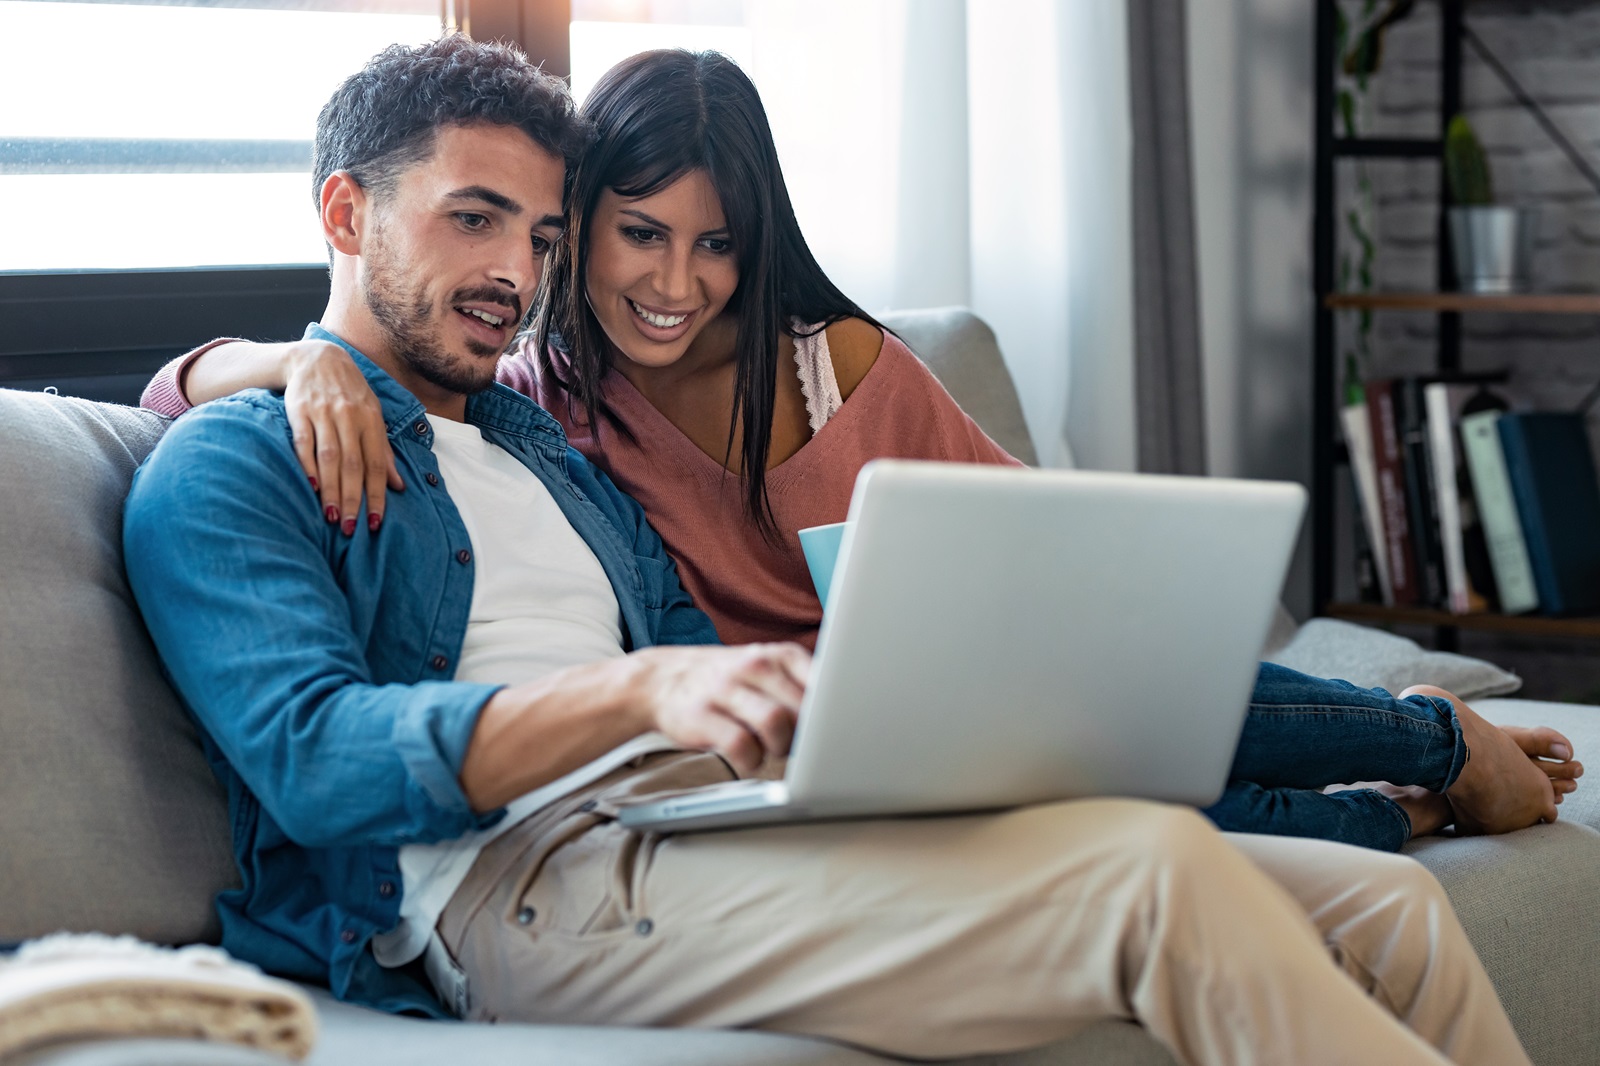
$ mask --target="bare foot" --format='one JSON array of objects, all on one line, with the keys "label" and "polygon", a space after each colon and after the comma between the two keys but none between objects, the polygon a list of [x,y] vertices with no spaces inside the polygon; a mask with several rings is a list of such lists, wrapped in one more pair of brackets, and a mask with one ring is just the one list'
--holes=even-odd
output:
[{"label": "bare foot", "polygon": [[1550,778],[1555,794],[1555,803],[1561,803],[1564,795],[1577,790],[1577,779],[1584,774],[1584,765],[1573,758],[1573,746],[1565,736],[1550,727],[1500,726],[1532,761],[1535,765]]},{"label": "bare foot", "polygon": [[1372,789],[1379,792],[1395,802],[1407,815],[1411,824],[1411,839],[1436,833],[1456,820],[1448,799],[1442,794],[1432,792],[1420,786],[1402,786],[1380,781],[1360,783],[1347,787]]},{"label": "bare foot", "polygon": [[1457,832],[1466,835],[1503,833],[1557,818],[1556,793],[1551,780],[1507,732],[1488,722],[1448,691],[1432,686],[1420,685],[1407,688],[1399,696],[1424,695],[1450,700],[1454,708],[1469,752],[1468,761],[1446,795],[1453,810]]}]

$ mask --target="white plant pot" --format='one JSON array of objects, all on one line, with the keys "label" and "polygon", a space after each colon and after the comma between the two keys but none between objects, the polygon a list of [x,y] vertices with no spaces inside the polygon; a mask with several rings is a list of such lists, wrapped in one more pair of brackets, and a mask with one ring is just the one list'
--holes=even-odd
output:
[{"label": "white plant pot", "polygon": [[1466,292],[1487,293],[1507,293],[1525,290],[1528,286],[1530,254],[1535,229],[1532,209],[1498,206],[1451,207],[1448,212],[1453,257],[1459,289]]}]

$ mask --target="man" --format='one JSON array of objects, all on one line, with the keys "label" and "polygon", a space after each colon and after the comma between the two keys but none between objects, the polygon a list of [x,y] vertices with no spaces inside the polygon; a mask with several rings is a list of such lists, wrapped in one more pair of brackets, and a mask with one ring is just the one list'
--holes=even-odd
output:
[{"label": "man", "polygon": [[380,400],[406,492],[369,528],[315,517],[281,398],[257,391],[205,406],[176,424],[137,477],[126,508],[126,559],[139,606],[228,790],[243,886],[221,899],[226,948],[272,971],[323,982],[350,1001],[483,1019],[758,1027],[830,1037],[909,1056],[947,1056],[1043,1044],[1100,1017],[1137,1018],[1183,1062],[1527,1062],[1438,884],[1410,860],[1313,841],[1221,836],[1191,811],[1134,801],[1077,801],[987,816],[784,827],[666,838],[621,830],[611,817],[618,799],[749,775],[787,751],[809,664],[797,646],[719,648],[639,509],[567,446],[554,419],[491,381],[495,362],[537,293],[545,250],[559,232],[564,167],[583,139],[564,90],[509,50],[454,37],[416,50],[392,48],[344,84],[321,114],[317,138],[317,199],[333,265],[330,306],[308,335],[344,344]]}]

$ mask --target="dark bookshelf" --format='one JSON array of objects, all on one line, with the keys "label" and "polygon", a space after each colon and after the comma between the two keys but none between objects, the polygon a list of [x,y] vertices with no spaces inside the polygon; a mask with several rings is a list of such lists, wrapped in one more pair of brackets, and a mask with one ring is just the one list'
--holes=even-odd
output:
[{"label": "dark bookshelf", "polygon": [[1437,312],[1492,312],[1538,314],[1600,314],[1600,293],[1528,293],[1486,294],[1447,291],[1443,292],[1372,292],[1368,293],[1340,292],[1327,295],[1324,302],[1332,310],[1355,309]]},{"label": "dark bookshelf", "polygon": [[[1446,192],[1442,155],[1445,127],[1461,107],[1461,71],[1465,0],[1440,0],[1440,104],[1438,138],[1354,138],[1334,135],[1337,112],[1336,0],[1318,0],[1316,21],[1313,264],[1314,305],[1312,399],[1313,460],[1310,517],[1314,614],[1377,625],[1409,624],[1433,628],[1439,647],[1454,648],[1459,630],[1477,630],[1531,636],[1600,639],[1600,618],[1555,618],[1537,615],[1457,614],[1437,609],[1387,607],[1377,604],[1343,602],[1334,600],[1334,550],[1338,522],[1355,518],[1340,515],[1335,493],[1339,469],[1350,461],[1337,425],[1342,370],[1336,355],[1335,311],[1356,310],[1435,313],[1438,318],[1435,370],[1442,379],[1456,376],[1460,369],[1460,317],[1463,313],[1600,314],[1600,292],[1485,294],[1451,291],[1453,272],[1446,235]],[[1335,174],[1339,161],[1360,158],[1429,159],[1438,161],[1439,208],[1435,229],[1435,290],[1422,292],[1338,292],[1336,279],[1338,209]]]},{"label": "dark bookshelf", "polygon": [[1600,639],[1600,618],[1560,618],[1537,615],[1508,615],[1488,612],[1459,615],[1436,609],[1389,607],[1379,604],[1344,602],[1331,602],[1324,605],[1323,615],[1372,624],[1390,625],[1399,624],[1494,632],[1527,636]]}]

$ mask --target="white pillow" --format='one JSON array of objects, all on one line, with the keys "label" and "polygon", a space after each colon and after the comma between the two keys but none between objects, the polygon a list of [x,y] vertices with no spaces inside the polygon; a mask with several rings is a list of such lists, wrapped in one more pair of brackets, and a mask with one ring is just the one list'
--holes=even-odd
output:
[{"label": "white pillow", "polygon": [[1361,687],[1380,687],[1394,694],[1413,684],[1431,684],[1445,689],[1465,700],[1510,694],[1522,686],[1522,678],[1484,660],[1452,653],[1429,651],[1410,640],[1375,628],[1327,618],[1315,618],[1304,624],[1287,644],[1265,656],[1267,660],[1310,675],[1345,680]]}]

